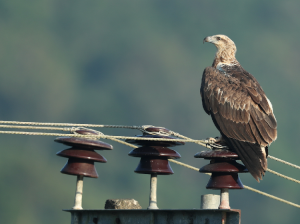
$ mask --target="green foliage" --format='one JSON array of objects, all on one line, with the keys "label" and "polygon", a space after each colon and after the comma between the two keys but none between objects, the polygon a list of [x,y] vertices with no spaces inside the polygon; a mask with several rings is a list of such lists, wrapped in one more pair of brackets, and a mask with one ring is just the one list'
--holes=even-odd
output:
[{"label": "green foliage", "polygon": [[[202,109],[199,92],[201,77],[204,68],[212,64],[215,48],[210,44],[203,45],[202,41],[205,36],[223,33],[235,41],[238,50],[237,57],[243,67],[257,78],[272,102],[278,123],[278,139],[270,148],[271,155],[296,163],[300,153],[296,148],[297,130],[300,125],[299,113],[300,107],[298,103],[300,82],[299,69],[299,52],[300,27],[298,10],[300,5],[297,1],[208,1],[148,1],[69,1],[46,0],[40,1],[11,1],[0,1],[0,112],[1,120],[139,125],[150,124],[165,127],[196,139],[203,139],[218,134],[209,116]],[[54,155],[64,146],[53,143],[52,137],[2,136],[0,164],[0,223],[29,224],[70,223],[70,215],[60,210],[72,208],[75,188],[75,177],[58,173],[67,160]],[[105,200],[111,198],[133,198],[139,201],[143,208],[147,207],[149,188],[149,175],[138,175],[133,172],[139,159],[126,156],[131,148],[111,142],[114,146],[114,151],[100,153],[108,159],[108,164],[97,164],[99,179],[84,178],[83,208],[103,208]],[[208,177],[172,164],[175,175],[158,177],[158,202],[160,208],[199,208],[201,194],[212,193],[205,189]],[[245,190],[231,192],[231,207],[242,210],[242,223],[297,223],[297,209]],[[249,174],[240,174],[243,183],[299,204],[298,186],[268,173],[259,185]],[[199,167],[208,162],[193,158],[193,154],[204,149],[193,144],[175,148],[182,156],[181,161]],[[295,170],[270,161],[270,168],[297,178]],[[139,133],[135,131],[101,129],[106,134],[134,135]]]}]

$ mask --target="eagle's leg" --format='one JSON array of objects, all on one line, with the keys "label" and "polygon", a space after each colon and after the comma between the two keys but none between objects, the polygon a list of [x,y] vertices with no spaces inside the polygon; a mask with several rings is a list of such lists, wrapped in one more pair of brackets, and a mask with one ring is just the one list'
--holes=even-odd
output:
[{"label": "eagle's leg", "polygon": [[209,142],[207,143],[214,144],[220,144],[224,142],[225,144],[225,142],[222,136],[221,137],[217,137],[213,138],[212,137],[205,139]]},{"label": "eagle's leg", "polygon": [[218,147],[214,147],[213,145],[217,145],[221,146],[219,147],[226,146],[226,143],[223,137],[222,136],[218,137],[212,138],[213,137],[207,138],[208,145],[211,144],[212,144],[212,146],[213,146],[212,149],[215,150],[220,150],[220,148]]}]

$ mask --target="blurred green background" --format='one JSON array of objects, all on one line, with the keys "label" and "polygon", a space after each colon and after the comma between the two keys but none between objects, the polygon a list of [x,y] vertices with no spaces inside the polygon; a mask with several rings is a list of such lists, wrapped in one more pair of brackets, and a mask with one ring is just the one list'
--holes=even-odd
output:
[{"label": "blurred green background", "polygon": [[[199,90],[202,73],[205,67],[211,65],[216,51],[214,45],[201,43],[207,35],[226,34],[237,44],[237,58],[244,68],[258,79],[272,103],[278,123],[278,140],[270,146],[269,154],[297,164],[300,153],[297,146],[300,107],[299,103],[300,85],[299,67],[300,61],[300,2],[295,0],[210,1],[148,0],[143,1],[133,0],[128,1],[30,0],[1,0],[0,5],[0,120],[133,125],[153,125],[162,126],[195,139],[202,139],[219,135],[208,115],[202,109]],[[10,224],[70,223],[70,214],[61,210],[73,207],[76,177],[60,174],[60,170],[64,165],[67,159],[55,156],[56,152],[67,147],[53,142],[55,137],[10,135],[1,135],[0,178],[0,222]],[[133,198],[139,201],[143,208],[147,207],[149,191],[149,175],[140,175],[133,172],[140,159],[127,156],[131,148],[110,141],[106,141],[114,146],[114,151],[99,152],[108,159],[108,164],[96,164],[99,175],[99,179],[85,178],[84,184],[83,207],[87,209],[102,209],[107,198]],[[209,177],[171,163],[175,175],[158,177],[158,204],[160,208],[200,208],[200,194],[219,192],[205,189]],[[242,209],[242,223],[298,223],[299,209],[246,190],[232,190],[230,194],[231,208]],[[244,184],[300,204],[299,186],[267,172],[264,180],[259,184],[248,174],[239,174]],[[205,149],[189,142],[186,146],[174,148],[182,155],[181,161],[197,167],[205,165],[207,161],[193,158],[195,153]],[[269,168],[299,179],[299,171],[269,159]],[[97,129],[107,134],[135,136],[139,131],[120,129]]]}]

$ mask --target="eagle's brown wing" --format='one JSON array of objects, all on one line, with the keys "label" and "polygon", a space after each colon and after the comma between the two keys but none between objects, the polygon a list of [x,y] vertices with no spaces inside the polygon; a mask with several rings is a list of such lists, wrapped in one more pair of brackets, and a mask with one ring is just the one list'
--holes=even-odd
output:
[{"label": "eagle's brown wing", "polygon": [[[259,84],[253,76],[245,71],[241,67],[231,71],[222,72],[212,67],[208,67],[204,70],[200,92],[201,93],[203,106],[206,113],[210,114],[216,126],[224,137],[230,140],[229,143],[232,149],[237,152],[249,171],[251,172],[251,164],[250,160],[254,157],[258,157],[258,162],[255,166],[261,165],[259,172],[263,174],[267,167],[267,163],[265,157],[265,152],[262,151],[261,146],[266,147],[277,138],[277,123],[273,111],[272,106]],[[237,140],[239,145],[233,144],[232,140]],[[251,150],[255,152],[251,156]],[[261,175],[256,174],[259,178],[261,178]],[[251,174],[254,176],[253,171]]]}]

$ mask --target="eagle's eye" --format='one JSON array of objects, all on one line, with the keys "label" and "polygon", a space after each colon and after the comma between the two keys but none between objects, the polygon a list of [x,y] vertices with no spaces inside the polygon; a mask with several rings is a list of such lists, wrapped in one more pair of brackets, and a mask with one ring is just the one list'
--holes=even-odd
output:
[{"label": "eagle's eye", "polygon": [[216,37],[217,40],[221,40],[221,38],[220,37]]}]

